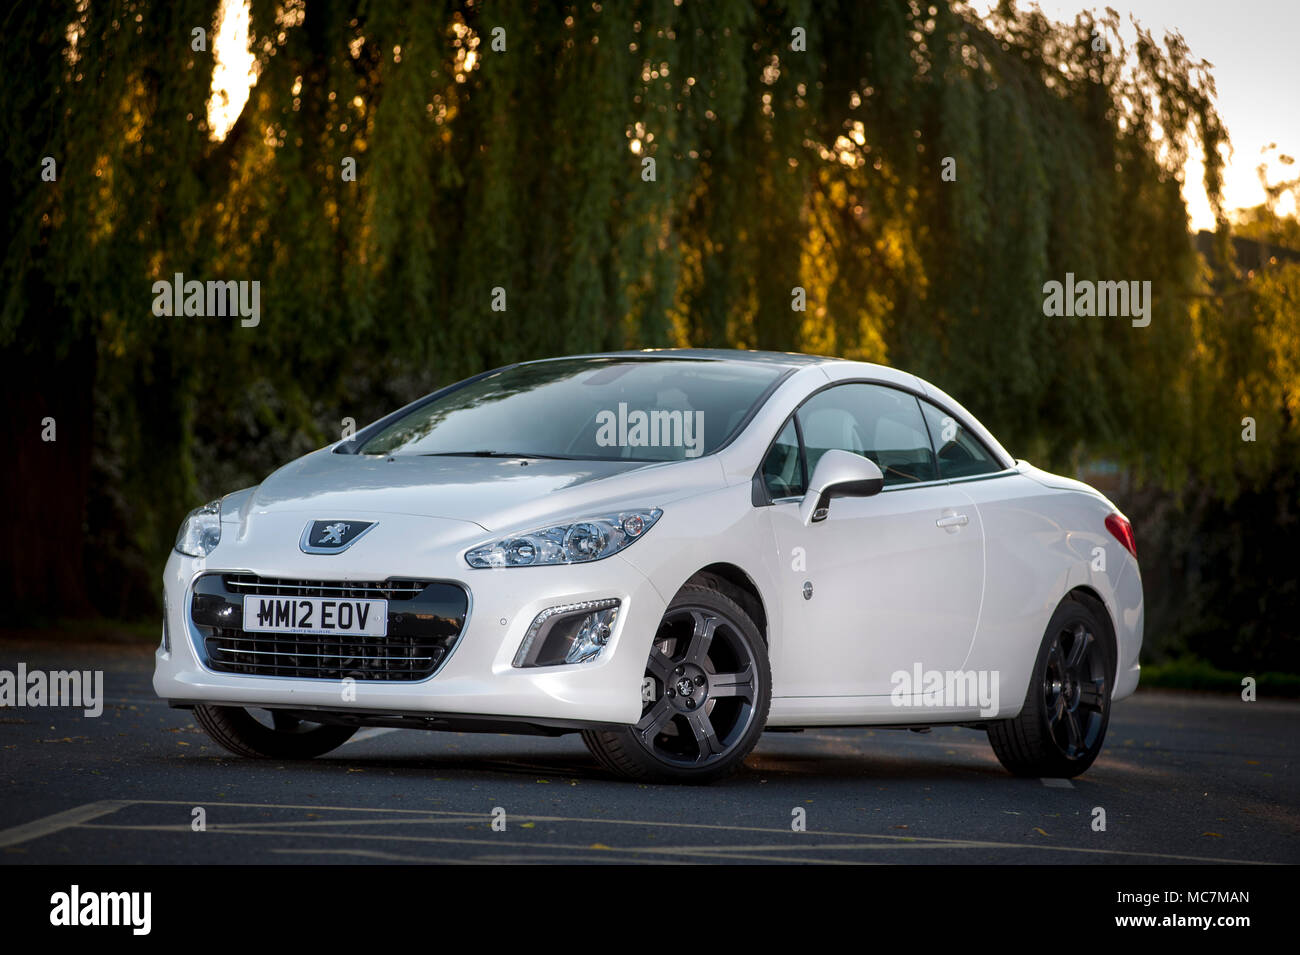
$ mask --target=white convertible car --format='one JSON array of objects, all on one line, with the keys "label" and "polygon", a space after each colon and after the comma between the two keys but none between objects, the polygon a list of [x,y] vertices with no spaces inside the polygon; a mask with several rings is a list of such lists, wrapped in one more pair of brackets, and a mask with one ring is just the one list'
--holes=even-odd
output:
[{"label": "white convertible car", "polygon": [[759,352],[670,350],[589,355],[514,364],[444,388],[187,516],[165,571],[165,613],[153,687],[171,705],[187,708],[220,746],[247,757],[306,758],[332,751],[362,726],[557,734],[577,731],[604,767],[631,778],[701,782],[728,773],[746,757],[762,732],[826,726],[926,727],[954,723],[986,730],[998,759],[1014,774],[1073,777],[1091,765],[1104,741],[1112,701],[1132,694],[1138,682],[1144,599],[1130,522],[1099,491],[1013,459],[984,427],[944,392],[902,370],[843,360]]}]

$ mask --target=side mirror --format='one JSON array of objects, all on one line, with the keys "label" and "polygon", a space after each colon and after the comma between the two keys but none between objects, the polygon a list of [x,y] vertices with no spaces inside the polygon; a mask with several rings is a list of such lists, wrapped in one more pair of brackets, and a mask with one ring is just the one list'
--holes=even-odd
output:
[{"label": "side mirror", "polygon": [[884,478],[878,466],[868,458],[837,449],[825,451],[817,464],[800,509],[800,517],[805,526],[826,519],[831,498],[838,497],[865,497],[879,493],[884,486]]}]

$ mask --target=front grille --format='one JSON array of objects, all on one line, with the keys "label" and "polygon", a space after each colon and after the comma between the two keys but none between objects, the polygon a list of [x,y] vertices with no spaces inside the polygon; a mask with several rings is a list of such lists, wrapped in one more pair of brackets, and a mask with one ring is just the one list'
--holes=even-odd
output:
[{"label": "front grille", "polygon": [[[206,574],[195,583],[191,617],[202,639],[202,650],[208,668],[220,672],[247,675],[359,681],[420,681],[434,675],[455,647],[463,630],[468,606],[467,593],[458,585],[446,582],[396,579],[375,582],[294,580],[243,574]],[[386,637],[339,634],[316,635],[243,630],[243,597],[247,595],[389,600]]]},{"label": "front grille", "polygon": [[360,681],[425,679],[432,674],[447,652],[446,647],[431,641],[385,637],[336,638],[329,636],[256,633],[220,628],[205,640],[209,666],[221,672],[266,676],[284,676],[339,680],[350,678]]}]

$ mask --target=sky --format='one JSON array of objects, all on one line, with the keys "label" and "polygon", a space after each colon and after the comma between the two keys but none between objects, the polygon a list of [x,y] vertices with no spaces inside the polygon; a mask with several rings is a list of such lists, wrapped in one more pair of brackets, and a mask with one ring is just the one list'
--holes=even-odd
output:
[{"label": "sky", "polygon": [[[1224,199],[1227,210],[1259,205],[1265,197],[1256,170],[1261,161],[1269,160],[1269,182],[1300,175],[1300,163],[1287,167],[1276,161],[1280,153],[1300,160],[1300,0],[1113,0],[1101,5],[1071,0],[1038,0],[1037,5],[1053,19],[1071,22],[1082,9],[1114,8],[1127,28],[1123,40],[1132,45],[1131,16],[1160,39],[1169,31],[1181,32],[1194,56],[1213,63],[1219,112],[1232,142],[1225,172]],[[223,0],[225,14],[215,45],[217,62],[209,111],[214,139],[223,138],[245,104],[252,79],[252,56],[248,52],[248,0]],[[1214,219],[1202,185],[1203,167],[1192,160],[1185,169],[1184,195],[1193,229],[1213,229]],[[994,0],[972,0],[970,7],[983,14],[996,5]],[[1281,212],[1295,214],[1294,203],[1280,205]],[[1276,144],[1266,156],[1263,151]]]},{"label": "sky", "polygon": [[214,45],[214,65],[211,96],[209,100],[208,115],[212,140],[223,140],[237,119],[249,96],[254,82],[254,58],[249,49],[250,8],[248,0],[223,0]]}]

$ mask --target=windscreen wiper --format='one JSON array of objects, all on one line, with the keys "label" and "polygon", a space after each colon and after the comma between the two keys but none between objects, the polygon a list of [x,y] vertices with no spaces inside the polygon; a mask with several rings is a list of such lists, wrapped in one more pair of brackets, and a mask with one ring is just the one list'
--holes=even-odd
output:
[{"label": "windscreen wiper", "polygon": [[574,460],[570,457],[527,452],[512,452],[489,450],[476,450],[474,451],[437,452],[428,452],[422,456],[460,456],[494,458],[528,458],[562,460]]}]

